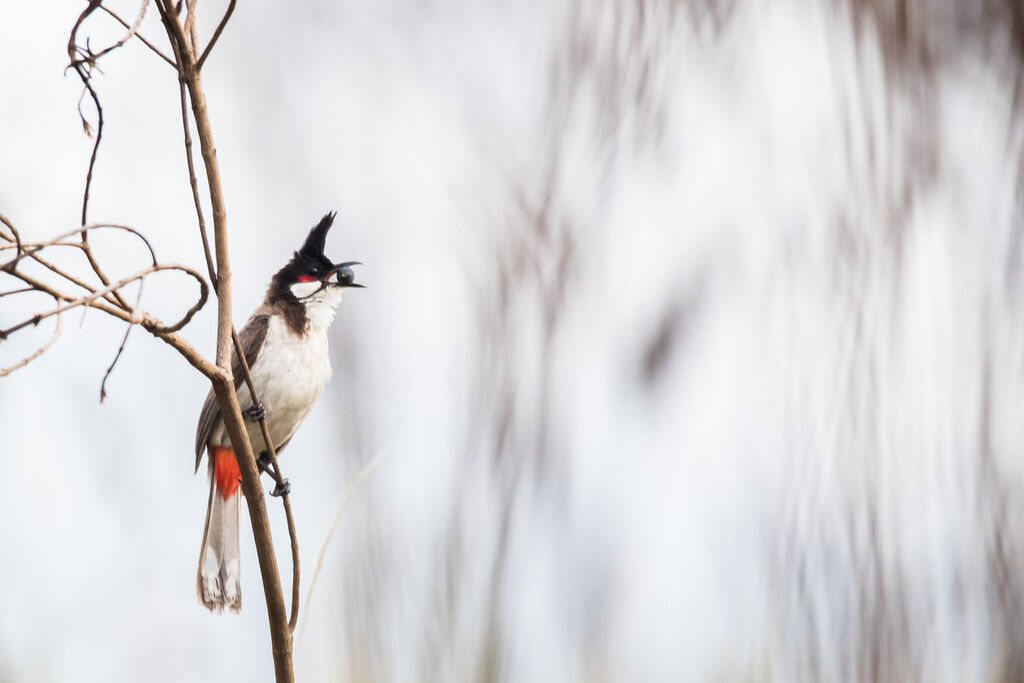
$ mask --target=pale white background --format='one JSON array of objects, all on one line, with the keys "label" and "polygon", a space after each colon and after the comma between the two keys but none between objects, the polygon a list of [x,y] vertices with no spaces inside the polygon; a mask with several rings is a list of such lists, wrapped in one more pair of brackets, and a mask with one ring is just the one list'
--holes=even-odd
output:
[{"label": "pale white background", "polygon": [[[872,19],[838,2],[390,2],[241,3],[204,73],[228,207],[237,323],[260,301],[266,282],[326,210],[340,212],[327,249],[335,260],[360,260],[365,290],[348,294],[331,333],[335,379],[285,454],[301,542],[304,599],[318,554],[349,482],[372,457],[378,463],[339,518],[295,649],[298,680],[720,681],[995,680],[1007,667],[1022,623],[1019,538],[1024,349],[1021,299],[1020,108],[1013,109],[1014,54],[1002,16],[938,1],[911,3],[911,43],[929,53],[928,68],[887,48]],[[272,680],[269,637],[255,556],[243,533],[243,614],[211,616],[195,602],[194,576],[208,487],[192,470],[194,425],[208,384],[168,347],[136,329],[100,403],[99,384],[124,328],[92,311],[66,316],[63,339],[45,356],[0,384],[0,681]],[[6,2],[0,8],[0,209],[32,240],[76,227],[90,143],[75,111],[81,85],[65,68],[68,30],[84,3]],[[175,74],[136,42],[105,59],[97,83],[107,118],[89,218],[131,224],[146,232],[161,259],[204,269],[184,167]],[[193,287],[169,276],[147,283],[143,305],[168,319],[185,307]],[[114,275],[146,263],[144,251],[127,240],[97,237],[97,252]],[[210,304],[184,333],[202,351],[213,354],[215,307]],[[99,12],[81,30],[100,47],[121,31]],[[47,327],[0,346],[4,366],[49,332]],[[284,582],[290,579],[283,514],[270,502]],[[11,325],[32,302],[1,300],[0,327]],[[221,5],[203,1],[202,35],[210,35]],[[163,46],[154,8],[142,31]]]}]

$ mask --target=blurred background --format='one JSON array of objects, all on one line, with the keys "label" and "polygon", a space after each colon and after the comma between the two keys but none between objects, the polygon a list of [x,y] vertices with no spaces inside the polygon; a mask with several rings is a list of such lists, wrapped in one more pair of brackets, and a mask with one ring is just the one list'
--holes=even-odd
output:
[{"label": "blurred background", "polygon": [[[359,260],[366,289],[348,294],[331,333],[335,378],[281,461],[292,484],[303,570],[301,626],[294,645],[298,681],[1024,681],[1024,420],[1022,145],[1024,10],[1016,0],[641,0],[313,1],[241,4],[203,72],[228,205],[236,324],[261,301],[265,285],[326,210],[339,211],[326,251],[336,260]],[[194,426],[209,384],[166,345],[136,329],[99,402],[99,386],[125,328],[98,311],[65,315],[62,340],[38,361],[0,381],[0,681],[272,681],[269,635],[256,558],[243,516],[243,613],[211,617],[195,600],[195,575],[208,487],[193,471]],[[76,110],[82,86],[65,68],[68,33],[84,2],[0,4],[0,210],[32,241],[77,228],[90,140]],[[89,218],[131,224],[148,234],[161,260],[205,270],[184,163],[175,72],[136,41],[105,58],[95,81],[106,117]],[[143,306],[170,321],[189,305],[195,285],[164,274],[146,283]],[[145,249],[124,237],[96,234],[96,253],[113,277],[146,265]],[[0,345],[0,367],[18,359],[52,331],[47,322]],[[215,305],[206,306],[184,335],[205,354],[214,354]],[[124,33],[99,11],[81,29],[96,50]],[[269,501],[285,591],[291,568],[281,506]],[[0,328],[48,302],[8,296],[0,302]],[[225,3],[200,4],[200,35],[210,36]],[[154,6],[141,27],[143,35],[166,46]],[[110,6],[130,20],[139,4],[112,0]]]}]

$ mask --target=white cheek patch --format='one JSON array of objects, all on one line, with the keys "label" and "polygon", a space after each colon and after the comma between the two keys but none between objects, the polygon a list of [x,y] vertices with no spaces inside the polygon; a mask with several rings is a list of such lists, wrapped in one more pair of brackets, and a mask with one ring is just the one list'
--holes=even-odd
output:
[{"label": "white cheek patch", "polygon": [[298,282],[290,286],[290,289],[293,295],[300,300],[310,296],[316,292],[321,288],[322,284],[320,281],[315,280],[308,282]]}]

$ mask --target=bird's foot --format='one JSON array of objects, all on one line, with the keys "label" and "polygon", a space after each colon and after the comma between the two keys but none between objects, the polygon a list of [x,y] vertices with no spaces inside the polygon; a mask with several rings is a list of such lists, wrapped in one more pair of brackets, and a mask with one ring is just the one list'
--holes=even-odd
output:
[{"label": "bird's foot", "polygon": [[274,488],[270,493],[271,496],[278,497],[290,495],[290,483],[288,479],[283,478],[278,480]]},{"label": "bird's foot", "polygon": [[257,423],[265,419],[266,413],[264,406],[261,402],[258,402],[243,410],[242,413],[245,419],[251,422]]},{"label": "bird's foot", "polygon": [[277,497],[290,495],[290,481],[284,478],[273,468],[267,451],[262,451],[256,461],[257,467],[260,472],[268,474],[276,483],[275,487],[270,493],[270,495]]}]

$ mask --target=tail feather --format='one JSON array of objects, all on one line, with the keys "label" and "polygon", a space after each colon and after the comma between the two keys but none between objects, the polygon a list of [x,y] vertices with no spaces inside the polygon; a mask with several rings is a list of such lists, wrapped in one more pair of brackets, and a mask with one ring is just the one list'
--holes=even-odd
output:
[{"label": "tail feather", "polygon": [[211,460],[213,464],[209,499],[197,577],[197,591],[200,603],[212,611],[220,611],[225,607],[237,612],[241,606],[239,533],[240,496],[237,491],[237,485],[230,487],[223,486],[228,478],[227,471],[231,467],[226,463],[228,455],[236,473],[238,468],[231,449],[211,448]]}]

